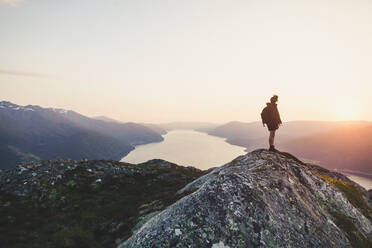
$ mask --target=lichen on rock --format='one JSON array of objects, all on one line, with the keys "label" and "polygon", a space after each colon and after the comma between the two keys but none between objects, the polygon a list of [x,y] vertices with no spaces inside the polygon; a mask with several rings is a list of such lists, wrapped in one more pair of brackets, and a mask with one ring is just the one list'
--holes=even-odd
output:
[{"label": "lichen on rock", "polygon": [[[214,169],[207,174],[197,179],[178,191],[179,195],[191,192],[152,218],[127,240],[118,246],[119,248],[154,247],[258,247],[372,247],[372,224],[369,214],[372,206],[362,197],[352,198],[350,194],[361,191],[363,195],[367,196],[367,192],[362,188],[340,174],[332,172],[315,165],[305,164],[290,154],[269,152],[261,149],[236,158],[231,162]],[[345,183],[349,188],[342,190],[332,180]],[[357,187],[357,191],[351,191],[352,187]]]}]

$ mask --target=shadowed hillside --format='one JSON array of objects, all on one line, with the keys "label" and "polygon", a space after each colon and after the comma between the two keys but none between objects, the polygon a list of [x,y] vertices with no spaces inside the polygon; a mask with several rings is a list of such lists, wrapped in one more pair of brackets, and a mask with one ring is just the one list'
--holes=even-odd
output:
[{"label": "shadowed hillside", "polygon": [[[230,122],[223,125],[219,126],[212,130],[207,132],[208,134],[226,138],[229,143],[246,147],[250,149],[261,147],[267,144],[268,133],[267,128],[263,126],[261,122],[251,122],[249,123],[233,121],[235,122]],[[370,122],[362,121],[329,122],[323,121],[291,121],[283,123],[277,133],[276,138],[276,143],[286,142],[295,138],[303,137],[326,132],[333,130],[334,128],[351,126],[360,127],[372,125]]]},{"label": "shadowed hillside", "polygon": [[[276,145],[279,150],[287,150],[301,158],[320,162],[325,167],[331,169],[335,168],[357,170],[370,173],[372,166],[370,152],[372,151],[370,142],[372,135],[370,130],[372,125],[371,122],[363,121],[328,122],[318,121],[293,121],[284,123],[279,129],[276,134],[275,141]],[[213,129],[209,134],[226,138],[229,143],[246,147],[248,150],[268,146],[268,131],[259,122],[248,123],[236,122],[231,122]]]},{"label": "shadowed hillside", "polygon": [[205,173],[192,167],[183,167],[161,160],[153,160],[137,165],[112,161],[90,161],[54,160],[48,161],[29,162],[18,166],[14,169],[0,174],[0,241],[1,247],[23,248],[55,248],[116,247],[116,244],[128,238],[136,228],[152,216],[183,196],[175,195],[177,191],[193,180]]},{"label": "shadowed hillside", "polygon": [[289,151],[303,158],[305,158],[319,161],[324,166],[331,169],[335,168],[342,169],[346,169],[372,173],[372,158],[371,154],[372,150],[372,125],[365,127],[351,126],[341,127],[329,132],[324,133],[307,137],[300,138],[281,144],[281,148]]},{"label": "shadowed hillside", "polygon": [[93,159],[111,159],[118,160],[127,154],[132,150],[134,145],[162,141],[163,139],[159,134],[148,128],[138,124],[132,123],[118,123],[92,119],[71,111],[60,109],[42,108],[38,106],[21,106],[7,102],[0,102],[0,168],[9,168],[22,161],[29,161],[33,160],[63,158],[80,159],[84,158]]}]

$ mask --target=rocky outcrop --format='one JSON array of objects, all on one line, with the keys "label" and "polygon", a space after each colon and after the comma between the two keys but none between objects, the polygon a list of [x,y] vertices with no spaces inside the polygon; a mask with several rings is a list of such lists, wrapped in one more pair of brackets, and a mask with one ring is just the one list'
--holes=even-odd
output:
[{"label": "rocky outcrop", "polygon": [[219,167],[203,171],[190,167],[184,167],[162,160],[156,159],[137,165],[104,160],[47,160],[20,164],[14,169],[0,172],[0,244],[5,247],[57,247],[135,247],[338,247],[371,247],[372,230],[371,191],[367,191],[341,174],[329,171],[319,166],[304,163],[287,153],[274,153],[263,150],[256,150]]},{"label": "rocky outcrop", "polygon": [[177,194],[187,195],[151,218],[133,235],[119,246],[119,248],[149,247],[235,247],[368,247],[372,247],[372,211],[368,201],[368,193],[364,189],[341,174],[332,172],[315,165],[305,164],[289,154],[269,152],[265,150],[257,150],[246,155],[240,156],[231,162],[213,170],[182,188]]}]

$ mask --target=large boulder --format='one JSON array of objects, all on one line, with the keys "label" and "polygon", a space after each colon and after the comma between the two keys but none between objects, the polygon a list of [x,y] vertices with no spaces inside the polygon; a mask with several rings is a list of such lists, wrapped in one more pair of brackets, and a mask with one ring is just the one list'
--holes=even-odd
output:
[{"label": "large boulder", "polygon": [[215,169],[184,187],[178,194],[188,194],[153,217],[128,239],[118,248],[145,247],[250,247],[372,247],[372,221],[371,207],[366,199],[368,192],[341,174],[329,171],[318,166],[303,163],[289,154],[271,152],[264,150],[257,150],[237,158],[231,162]]}]

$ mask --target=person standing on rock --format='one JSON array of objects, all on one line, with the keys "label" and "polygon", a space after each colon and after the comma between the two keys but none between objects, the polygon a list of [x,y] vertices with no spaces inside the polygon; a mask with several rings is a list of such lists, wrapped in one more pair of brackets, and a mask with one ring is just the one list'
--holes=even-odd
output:
[{"label": "person standing on rock", "polygon": [[274,152],[278,151],[275,148],[274,143],[275,133],[279,126],[282,123],[279,112],[277,107],[278,97],[277,95],[273,95],[275,96],[271,97],[270,102],[265,104],[267,104],[267,106],[262,110],[261,115],[261,117],[264,128],[266,123],[268,129],[270,133],[269,138],[269,144],[270,146],[269,151],[274,151]]}]

